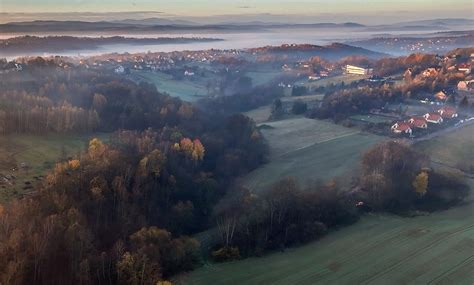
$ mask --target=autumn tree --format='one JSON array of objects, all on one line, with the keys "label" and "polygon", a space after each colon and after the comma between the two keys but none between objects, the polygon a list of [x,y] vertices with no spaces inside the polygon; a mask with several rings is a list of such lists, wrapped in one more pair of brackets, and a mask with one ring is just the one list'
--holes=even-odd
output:
[{"label": "autumn tree", "polygon": [[426,194],[428,187],[428,173],[425,171],[423,171],[419,174],[418,174],[413,182],[413,186],[415,191],[419,196],[423,196]]}]

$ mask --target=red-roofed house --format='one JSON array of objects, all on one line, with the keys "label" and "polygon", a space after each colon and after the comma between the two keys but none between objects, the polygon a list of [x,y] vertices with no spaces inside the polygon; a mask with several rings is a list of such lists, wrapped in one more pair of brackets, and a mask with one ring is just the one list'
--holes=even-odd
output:
[{"label": "red-roofed house", "polygon": [[426,129],[428,127],[426,119],[422,117],[412,117],[408,122],[410,123],[411,127]]},{"label": "red-roofed house", "polygon": [[467,74],[469,74],[471,71],[471,66],[468,64],[459,64],[457,68],[459,70],[457,71],[463,72]]},{"label": "red-roofed house", "polygon": [[458,117],[458,116],[457,112],[455,108],[449,106],[445,106],[437,111],[443,118],[448,119],[454,118]]},{"label": "red-roofed house", "polygon": [[434,95],[435,98],[441,101],[445,101],[447,99],[448,95],[447,96],[446,92],[442,91],[440,91]]},{"label": "red-roofed house", "polygon": [[425,118],[427,122],[432,123],[439,124],[443,122],[443,118],[439,114],[435,113],[428,113],[423,116]]},{"label": "red-roofed house", "polygon": [[412,134],[412,130],[410,124],[409,124],[405,122],[396,122],[391,128],[392,132],[396,133],[397,134]]}]

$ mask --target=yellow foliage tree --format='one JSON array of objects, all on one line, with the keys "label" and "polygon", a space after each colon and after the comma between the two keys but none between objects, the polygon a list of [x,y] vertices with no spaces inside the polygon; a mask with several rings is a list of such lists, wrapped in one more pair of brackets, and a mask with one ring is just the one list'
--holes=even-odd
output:
[{"label": "yellow foliage tree", "polygon": [[180,148],[187,156],[191,156],[194,149],[194,145],[192,141],[188,138],[183,138],[180,142]]},{"label": "yellow foliage tree", "polygon": [[68,165],[70,169],[75,170],[80,167],[80,161],[76,159],[72,160],[70,160],[68,161]]},{"label": "yellow foliage tree", "polygon": [[426,194],[428,186],[428,173],[425,171],[424,171],[417,175],[412,184],[416,193],[420,196],[424,196]]},{"label": "yellow foliage tree", "polygon": [[192,154],[192,156],[193,160],[198,161],[203,160],[205,152],[205,149],[199,139],[195,139],[193,142],[194,148]]},{"label": "yellow foliage tree", "polygon": [[92,158],[99,156],[105,151],[105,147],[103,143],[99,139],[95,138],[89,142],[89,146],[88,151]]},{"label": "yellow foliage tree", "polygon": [[159,176],[162,169],[166,162],[166,157],[161,151],[156,149],[157,150],[154,150],[148,155],[140,161],[140,168],[142,175],[146,176],[151,174],[152,175],[156,177],[158,177]]},{"label": "yellow foliage tree", "polygon": [[156,285],[172,285],[172,282],[168,281],[158,281]]}]

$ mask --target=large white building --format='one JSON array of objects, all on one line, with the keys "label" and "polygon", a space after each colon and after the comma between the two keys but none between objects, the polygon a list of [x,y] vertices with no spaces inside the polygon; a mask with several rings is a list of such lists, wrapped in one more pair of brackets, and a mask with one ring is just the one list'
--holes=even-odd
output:
[{"label": "large white building", "polygon": [[364,75],[368,75],[372,74],[373,70],[372,68],[355,66],[356,65],[346,65],[345,69],[346,73],[351,74]]}]

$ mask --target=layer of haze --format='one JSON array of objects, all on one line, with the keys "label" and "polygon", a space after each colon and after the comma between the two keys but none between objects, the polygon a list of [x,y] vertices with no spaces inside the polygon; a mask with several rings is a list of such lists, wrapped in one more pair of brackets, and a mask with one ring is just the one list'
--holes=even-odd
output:
[{"label": "layer of haze", "polygon": [[376,0],[340,0],[336,1],[306,0],[172,0],[74,0],[70,1],[58,0],[0,0],[0,22],[24,21],[33,20],[83,20],[90,21],[101,20],[140,19],[154,17],[188,20],[199,23],[215,23],[225,21],[266,21],[304,23],[327,22],[346,22],[350,21],[365,24],[379,24],[392,23],[416,19],[451,18],[472,18],[474,14],[474,1],[468,0],[445,1],[431,0],[400,0],[396,1]]}]

